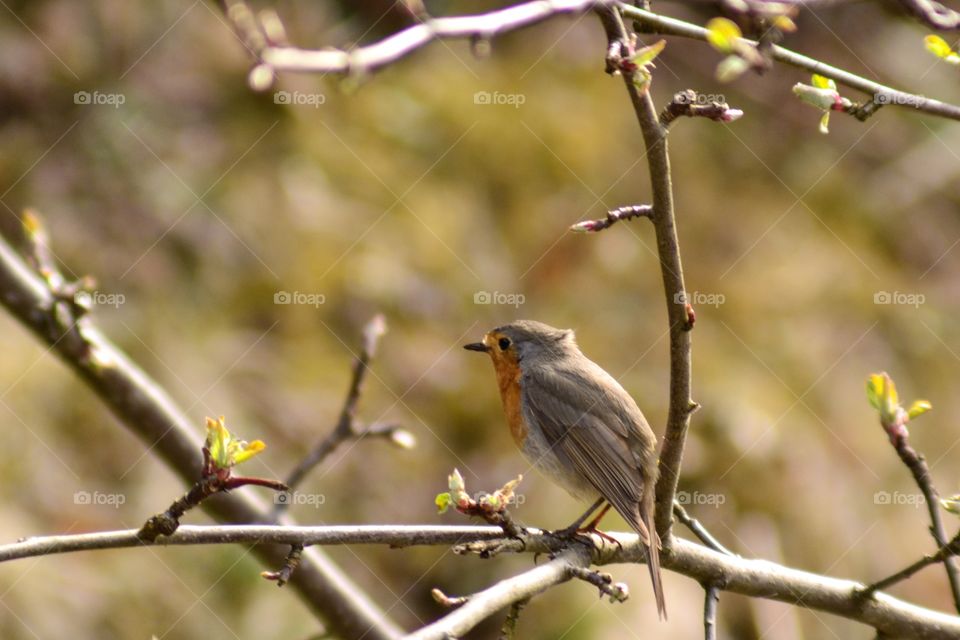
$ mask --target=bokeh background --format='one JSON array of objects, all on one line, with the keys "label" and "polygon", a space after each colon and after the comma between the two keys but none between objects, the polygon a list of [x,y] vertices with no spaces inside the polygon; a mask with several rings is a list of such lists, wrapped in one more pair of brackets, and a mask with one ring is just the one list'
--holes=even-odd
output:
[{"label": "bokeh background", "polygon": [[[506,434],[490,363],[459,348],[493,326],[522,316],[576,329],[583,350],[621,380],[662,434],[669,385],[666,316],[651,225],[638,220],[590,237],[566,232],[571,223],[650,198],[641,138],[621,82],[603,74],[604,39],[594,17],[563,18],[498,39],[489,58],[476,59],[465,42],[436,43],[362,83],[321,76],[281,76],[274,90],[255,94],[245,83],[250,60],[212,3],[36,0],[0,7],[0,217],[5,235],[17,238],[20,211],[34,206],[45,218],[64,272],[98,279],[97,323],[181,403],[202,437],[204,415],[225,415],[233,430],[270,446],[246,471],[281,478],[336,419],[365,321],[381,311],[389,325],[361,404],[362,419],[399,421],[419,439],[411,452],[375,440],[339,450],[306,484],[324,503],[294,509],[303,523],[464,523],[458,514],[437,515],[432,501],[457,466],[472,490],[492,489],[523,472],[516,518],[535,526],[563,527],[583,508],[529,469]],[[704,406],[693,418],[681,486],[691,511],[734,551],[818,572],[869,581],[900,568],[933,548],[919,495],[881,430],[863,391],[868,372],[888,370],[906,398],[927,397],[935,409],[912,426],[912,443],[927,455],[941,492],[958,489],[960,315],[960,126],[903,109],[885,109],[865,124],[835,114],[828,137],[817,133],[818,113],[794,99],[789,88],[809,75],[783,66],[721,86],[712,77],[719,56],[704,44],[671,38],[657,65],[652,91],[659,104],[684,87],[722,96],[746,115],[735,124],[680,120],[670,134],[679,230],[688,287],[698,298],[694,348],[694,397]],[[307,638],[321,629],[293,594],[258,578],[259,565],[240,546],[95,552],[22,561],[0,566],[0,635],[5,638]],[[11,318],[0,315],[0,493],[0,538],[11,541],[23,536],[134,527],[180,494],[185,487],[40,344]],[[804,12],[786,45],[866,76],[945,101],[960,101],[959,72],[923,51],[924,28],[884,3],[862,2]],[[525,638],[699,637],[702,590],[686,577],[666,575],[671,622],[658,625],[643,567],[619,566],[612,572],[634,588],[627,605],[608,605],[584,584],[566,584],[533,601],[520,620]],[[468,593],[530,566],[531,557],[462,558],[440,548],[396,549],[332,548],[329,553],[399,622],[410,629],[443,613],[428,592]],[[386,4],[284,1],[274,3],[294,42],[308,47],[347,46],[380,38],[405,24]],[[870,630],[831,616],[725,594],[721,606],[721,638],[872,638]],[[928,569],[893,592],[928,607],[950,610],[946,581],[939,569]],[[509,3],[428,2],[436,15],[480,11]],[[657,9],[704,24],[717,9],[664,3]],[[123,104],[76,104],[76,92],[122,97]],[[310,295],[324,304],[274,304],[280,292]],[[122,504],[82,504],[76,493],[121,497]],[[477,104],[477,92],[498,93],[505,104]],[[883,293],[919,304],[883,304]],[[499,619],[472,636],[492,637]]]}]

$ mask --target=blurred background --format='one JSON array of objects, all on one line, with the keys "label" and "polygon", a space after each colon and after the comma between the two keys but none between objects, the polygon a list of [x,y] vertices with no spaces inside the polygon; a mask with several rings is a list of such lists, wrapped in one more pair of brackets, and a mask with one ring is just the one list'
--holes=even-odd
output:
[{"label": "blurred background", "polygon": [[[458,466],[470,490],[493,489],[523,472],[516,518],[548,529],[567,525],[584,507],[528,469],[506,431],[490,363],[459,347],[509,319],[531,318],[576,330],[582,350],[620,379],[661,435],[667,409],[668,355],[665,308],[651,225],[638,220],[590,237],[566,232],[571,223],[650,198],[640,134],[620,80],[603,74],[604,33],[593,16],[562,18],[498,39],[489,58],[476,59],[465,42],[436,43],[363,82],[285,74],[271,91],[255,94],[245,83],[250,60],[216,8],[206,2],[37,1],[4,3],[0,18],[0,221],[7,237],[17,237],[20,212],[29,205],[43,214],[65,273],[97,277],[96,318],[107,334],[168,389],[203,434],[203,417],[224,414],[232,430],[270,445],[245,472],[282,478],[337,418],[364,322],[381,311],[389,324],[361,403],[361,419],[401,422],[419,441],[409,452],[376,440],[341,449],[310,477],[303,489],[323,498],[293,509],[301,523],[466,523],[456,512],[438,516],[432,501]],[[912,425],[912,444],[928,457],[937,485],[944,494],[960,489],[960,393],[960,277],[960,125],[903,109],[886,108],[865,123],[834,114],[828,137],[817,133],[818,112],[794,99],[790,86],[810,75],[784,66],[722,86],[712,76],[720,57],[704,44],[671,38],[658,61],[651,92],[660,105],[681,88],[723,97],[746,115],[734,124],[679,120],[669,136],[686,280],[698,313],[694,339],[694,397],[703,407],[693,418],[679,497],[731,550],[808,570],[871,582],[933,550],[924,505],[864,397],[865,376],[886,369],[906,399],[929,398],[935,410]],[[94,552],[21,561],[0,566],[0,635],[5,638],[308,638],[321,629],[294,594],[266,582],[244,548],[227,546]],[[136,527],[185,489],[27,330],[0,314],[0,429],[9,446],[0,448],[0,537],[8,542],[24,536]],[[883,2],[862,2],[804,12],[786,45],[867,77],[956,104],[959,72],[923,51],[924,28]],[[567,584],[536,599],[523,613],[518,632],[526,638],[698,637],[701,633],[701,587],[677,574],[665,575],[670,623],[658,624],[643,567],[617,566],[612,573],[633,586],[632,600],[610,606],[585,584]],[[463,558],[440,548],[349,547],[329,552],[399,623],[410,629],[442,614],[429,589],[465,594],[531,566],[532,557]],[[388,4],[284,1],[272,2],[295,44],[317,48],[375,41],[407,24]],[[823,614],[724,593],[721,638],[873,638],[869,629]],[[929,608],[951,610],[945,576],[931,567],[892,592]],[[435,15],[483,11],[509,2],[428,2]],[[656,9],[703,24],[718,10],[666,3]],[[499,618],[470,637],[493,637]],[[626,527],[612,516],[605,529]],[[207,522],[200,511],[184,521]]]}]

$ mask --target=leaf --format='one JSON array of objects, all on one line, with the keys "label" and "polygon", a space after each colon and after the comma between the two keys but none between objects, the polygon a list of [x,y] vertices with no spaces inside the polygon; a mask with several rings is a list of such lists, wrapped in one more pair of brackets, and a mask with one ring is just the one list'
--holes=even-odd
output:
[{"label": "leaf", "polygon": [[777,29],[785,33],[794,33],[797,29],[797,25],[791,18],[785,15],[781,15],[775,17],[772,21],[772,25]]},{"label": "leaf", "polygon": [[234,464],[239,464],[251,458],[266,449],[266,444],[260,440],[255,440],[248,443],[241,440],[237,449],[232,457]]},{"label": "leaf", "polygon": [[946,510],[951,513],[960,514],[960,495],[955,495],[945,499],[940,499],[940,505]]},{"label": "leaf", "polygon": [[829,128],[830,111],[826,111],[822,116],[820,120],[819,127],[820,133],[825,135],[829,133]]},{"label": "leaf", "polygon": [[446,492],[437,495],[435,499],[435,504],[438,508],[438,514],[442,514],[446,512],[452,502],[452,498],[450,493]]},{"label": "leaf", "polygon": [[650,63],[662,52],[666,45],[666,41],[662,39],[661,40],[651,45],[646,46],[636,50],[631,59],[636,64],[641,67]]},{"label": "leaf", "polygon": [[955,53],[947,42],[941,37],[937,35],[927,35],[924,39],[925,48],[931,53],[937,57],[945,60],[950,55]]},{"label": "leaf", "polygon": [[793,93],[801,100],[823,111],[828,111],[832,109],[837,102],[839,96],[835,90],[798,83],[792,88]]},{"label": "leaf", "polygon": [[812,74],[812,85],[817,88],[824,89],[830,89],[836,92],[837,88],[835,82],[831,79],[821,75],[817,74]]},{"label": "leaf", "polygon": [[750,68],[750,63],[746,60],[738,55],[730,55],[720,62],[717,67],[715,75],[718,81],[724,83],[731,82],[739,77]]},{"label": "leaf", "polygon": [[742,36],[740,28],[732,21],[726,18],[718,17],[710,20],[706,25],[707,33],[707,40],[710,45],[722,53],[730,54],[734,52],[737,42]]},{"label": "leaf", "polygon": [[463,478],[458,469],[455,468],[452,474],[448,475],[448,486],[451,493],[459,493],[465,491],[465,483]]},{"label": "leaf", "polygon": [[879,411],[881,408],[881,400],[883,393],[883,388],[884,384],[882,374],[872,374],[868,376],[866,388],[868,401],[874,408]]},{"label": "leaf", "polygon": [[932,409],[932,404],[926,400],[915,400],[910,406],[907,412],[910,419],[912,419],[921,415]]}]

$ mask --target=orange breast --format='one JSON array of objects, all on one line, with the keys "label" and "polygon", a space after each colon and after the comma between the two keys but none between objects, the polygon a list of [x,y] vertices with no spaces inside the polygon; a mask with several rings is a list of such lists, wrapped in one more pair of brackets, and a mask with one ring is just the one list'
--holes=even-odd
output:
[{"label": "orange breast", "polygon": [[519,365],[504,361],[494,362],[503,406],[506,417],[514,442],[522,449],[527,435],[527,428],[521,412],[521,392],[520,381],[521,371]]}]

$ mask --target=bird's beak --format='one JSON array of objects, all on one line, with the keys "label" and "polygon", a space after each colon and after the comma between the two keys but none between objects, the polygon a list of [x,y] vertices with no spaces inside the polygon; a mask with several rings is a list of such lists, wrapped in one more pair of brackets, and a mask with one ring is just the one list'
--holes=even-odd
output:
[{"label": "bird's beak", "polygon": [[481,342],[465,344],[463,349],[481,352],[489,352],[489,347]]}]

